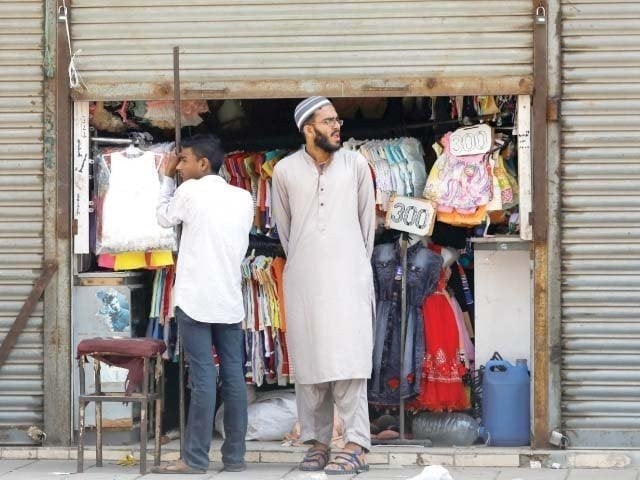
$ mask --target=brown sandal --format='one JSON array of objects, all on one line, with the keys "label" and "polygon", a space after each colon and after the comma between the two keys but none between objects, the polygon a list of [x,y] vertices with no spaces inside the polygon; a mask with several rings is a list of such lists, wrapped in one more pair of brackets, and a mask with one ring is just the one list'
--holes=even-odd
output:
[{"label": "brown sandal", "polygon": [[299,471],[323,471],[328,463],[329,459],[329,453],[328,449],[318,448],[314,446],[309,449],[306,453],[305,456],[299,465]]}]

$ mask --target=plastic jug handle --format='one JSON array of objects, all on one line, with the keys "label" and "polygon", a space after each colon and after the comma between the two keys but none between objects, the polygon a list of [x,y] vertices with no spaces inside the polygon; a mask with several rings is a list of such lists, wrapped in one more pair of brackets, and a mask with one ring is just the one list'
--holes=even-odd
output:
[{"label": "plastic jug handle", "polygon": [[493,372],[497,371],[502,372],[506,372],[509,364],[507,361],[501,360],[492,360],[488,361],[485,368]]}]

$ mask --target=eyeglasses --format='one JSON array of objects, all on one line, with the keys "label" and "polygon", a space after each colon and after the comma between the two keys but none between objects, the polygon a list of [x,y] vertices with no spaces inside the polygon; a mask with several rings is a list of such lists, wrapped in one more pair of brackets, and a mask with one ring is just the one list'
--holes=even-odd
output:
[{"label": "eyeglasses", "polygon": [[326,126],[331,126],[336,123],[340,126],[342,126],[344,122],[345,121],[337,117],[331,117],[319,121],[314,123],[320,123]]}]

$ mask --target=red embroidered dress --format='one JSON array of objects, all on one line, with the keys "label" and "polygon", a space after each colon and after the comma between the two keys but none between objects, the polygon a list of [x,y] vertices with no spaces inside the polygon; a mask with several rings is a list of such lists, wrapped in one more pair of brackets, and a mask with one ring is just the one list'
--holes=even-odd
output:
[{"label": "red embroidered dress", "polygon": [[433,411],[452,410],[463,410],[469,407],[469,402],[462,381],[462,376],[465,371],[464,365],[459,361],[459,334],[456,320],[445,289],[449,275],[449,269],[442,271],[436,291],[425,299],[423,306],[425,345],[425,358],[423,363],[422,384],[420,394],[417,399],[418,407]]}]

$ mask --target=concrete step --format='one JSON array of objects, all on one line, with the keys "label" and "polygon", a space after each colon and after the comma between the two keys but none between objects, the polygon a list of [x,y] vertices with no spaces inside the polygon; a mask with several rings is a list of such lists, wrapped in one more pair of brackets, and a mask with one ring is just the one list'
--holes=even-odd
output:
[{"label": "concrete step", "polygon": [[[374,446],[368,456],[370,465],[409,466],[437,465],[461,467],[510,467],[543,468],[602,468],[615,469],[640,467],[640,450],[535,450],[528,447],[503,448],[479,445],[467,447],[442,447],[396,446]],[[252,463],[298,463],[307,447],[284,445],[279,442],[247,442],[246,461]],[[0,448],[0,459],[7,460],[45,459],[50,460],[71,460],[77,458],[77,447],[13,447],[7,446]],[[102,457],[106,460],[118,460],[133,452],[134,457],[139,458],[139,445],[122,446],[104,445]],[[162,447],[162,459],[166,461],[179,458],[179,441],[173,441]],[[220,462],[220,440],[215,439],[210,454],[211,461]],[[85,449],[85,460],[95,459],[95,448],[89,444]],[[148,446],[148,454],[150,459],[153,443]]]}]

